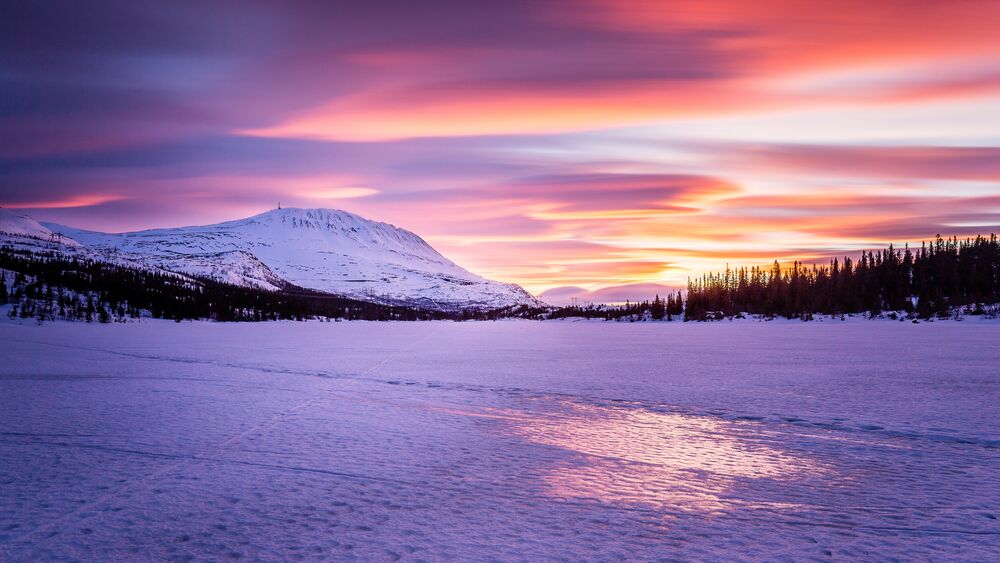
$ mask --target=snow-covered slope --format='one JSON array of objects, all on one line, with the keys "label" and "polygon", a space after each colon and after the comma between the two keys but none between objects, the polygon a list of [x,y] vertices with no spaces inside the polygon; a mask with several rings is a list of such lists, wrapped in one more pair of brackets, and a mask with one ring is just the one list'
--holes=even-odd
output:
[{"label": "snow-covered slope", "polygon": [[140,257],[151,265],[176,272],[208,276],[233,283],[266,288],[279,288],[283,280],[301,287],[386,303],[403,303],[441,310],[455,310],[465,308],[491,308],[541,303],[517,285],[488,280],[464,269],[444,257],[414,233],[388,224],[369,220],[344,211],[325,209],[278,209],[245,219],[205,226],[161,229],[119,234],[90,232],[52,224],[42,226],[61,232],[91,249],[107,252],[114,251]]},{"label": "snow-covered slope", "polygon": [[[39,241],[43,243],[61,243],[66,246],[75,247],[81,246],[78,242],[62,235],[61,231],[56,232],[44,226],[29,216],[10,209],[0,208],[0,240],[13,241],[30,244]],[[30,241],[23,241],[19,239],[33,239]]]},{"label": "snow-covered slope", "polygon": [[[272,291],[281,289],[286,285],[285,281],[252,254],[242,250],[215,252],[200,254],[182,254],[158,256],[153,259],[155,266],[164,270],[213,279],[227,283]],[[140,257],[139,260],[149,261]]]}]

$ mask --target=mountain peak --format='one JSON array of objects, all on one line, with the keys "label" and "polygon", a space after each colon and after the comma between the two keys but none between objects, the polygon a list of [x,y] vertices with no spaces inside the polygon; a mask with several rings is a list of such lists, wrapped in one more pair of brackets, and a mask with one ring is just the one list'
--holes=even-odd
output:
[{"label": "mountain peak", "polygon": [[367,219],[356,214],[344,210],[328,208],[276,208],[236,222],[282,223],[294,227],[317,228],[334,228],[345,225],[350,226],[379,226],[409,233],[413,233],[390,224]]},{"label": "mountain peak", "polygon": [[362,299],[392,304],[410,304],[432,309],[448,310],[497,308],[523,304],[540,305],[539,301],[517,285],[488,280],[457,265],[410,231],[337,209],[282,208],[270,210],[250,217],[212,225],[160,229],[118,234],[107,234],[57,227],[63,232],[92,249],[136,256],[146,263],[175,272],[214,277],[228,281],[245,278],[245,285],[280,287],[285,282],[301,287]]},{"label": "mountain peak", "polygon": [[352,218],[363,219],[362,217],[344,210],[331,208],[313,208],[284,207],[269,210],[247,218],[248,220],[272,217],[277,218],[294,218],[316,220],[331,218],[344,218],[348,217]]}]

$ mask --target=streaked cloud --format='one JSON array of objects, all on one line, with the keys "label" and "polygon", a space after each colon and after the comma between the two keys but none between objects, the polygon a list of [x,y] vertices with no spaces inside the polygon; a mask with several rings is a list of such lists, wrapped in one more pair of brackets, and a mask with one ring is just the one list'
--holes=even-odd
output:
[{"label": "streaked cloud", "polygon": [[703,270],[779,259],[823,260],[840,253],[945,234],[965,235],[1000,230],[1000,62],[1000,5],[991,0],[947,2],[812,2],[517,0],[505,3],[389,2],[216,3],[211,5],[141,5],[118,1],[13,4],[0,23],[0,203],[48,219],[96,229],[121,230],[232,219],[278,205],[341,207],[414,230],[455,260],[482,274],[522,283],[534,292],[568,286],[598,297],[604,287],[676,287]]}]

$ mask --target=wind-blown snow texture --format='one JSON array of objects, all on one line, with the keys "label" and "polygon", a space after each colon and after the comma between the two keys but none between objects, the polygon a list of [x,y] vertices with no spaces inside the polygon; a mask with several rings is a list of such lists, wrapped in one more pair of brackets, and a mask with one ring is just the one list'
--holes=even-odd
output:
[{"label": "wind-blown snow texture", "polygon": [[245,219],[207,226],[161,229],[119,234],[96,233],[50,224],[45,226],[64,233],[90,248],[107,250],[112,249],[141,258],[158,267],[185,274],[207,276],[227,282],[269,289],[279,289],[283,280],[298,286],[367,300],[415,305],[432,309],[496,308],[520,305],[538,305],[542,304],[519,286],[485,279],[462,268],[446,258],[412,232],[343,211],[324,209],[279,209]]},{"label": "wind-blown snow texture", "polygon": [[257,325],[147,322],[137,325],[0,325],[0,560],[55,559],[142,560],[247,557],[275,560],[348,558],[367,559],[760,559],[793,558],[997,560],[1000,555],[1000,325],[983,323],[649,324],[589,323],[278,323]]}]

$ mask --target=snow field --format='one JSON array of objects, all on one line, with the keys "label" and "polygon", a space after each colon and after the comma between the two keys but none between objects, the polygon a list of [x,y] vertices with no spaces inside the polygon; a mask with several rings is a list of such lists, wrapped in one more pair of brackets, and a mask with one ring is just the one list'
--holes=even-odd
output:
[{"label": "snow field", "polygon": [[1000,325],[983,323],[785,323],[651,324],[503,322],[491,323],[295,323],[233,324],[149,322],[107,326],[61,323],[37,325],[0,324],[0,560],[49,559],[123,560],[248,558],[277,560],[600,559],[998,559],[1000,552],[1000,429],[995,406],[1000,398]]}]

